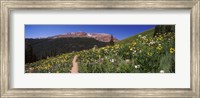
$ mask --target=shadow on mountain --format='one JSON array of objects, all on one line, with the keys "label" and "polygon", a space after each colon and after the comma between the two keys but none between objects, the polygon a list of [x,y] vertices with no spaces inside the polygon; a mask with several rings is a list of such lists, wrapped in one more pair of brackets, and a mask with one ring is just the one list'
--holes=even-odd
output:
[{"label": "shadow on mountain", "polygon": [[77,52],[75,51],[87,50],[93,48],[95,46],[99,47],[103,47],[107,45],[112,45],[114,41],[106,42],[99,41],[93,38],[65,38],[49,39],[45,38],[43,39],[25,39],[25,63],[29,63],[37,61],[42,59],[46,59],[46,58],[58,55],[64,53]]}]

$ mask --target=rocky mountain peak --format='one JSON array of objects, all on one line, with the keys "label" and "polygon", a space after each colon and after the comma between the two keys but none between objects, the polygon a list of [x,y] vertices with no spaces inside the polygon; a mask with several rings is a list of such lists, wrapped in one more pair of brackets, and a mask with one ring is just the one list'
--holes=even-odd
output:
[{"label": "rocky mountain peak", "polygon": [[99,41],[106,42],[110,42],[112,39],[115,43],[116,42],[119,40],[110,34],[102,33],[93,33],[79,32],[69,32],[71,33],[66,33],[50,37],[48,38],[54,38],[52,39],[59,38],[71,38],[69,37],[73,38],[77,38],[75,37],[80,38],[84,38],[82,37],[87,38],[93,38]]}]

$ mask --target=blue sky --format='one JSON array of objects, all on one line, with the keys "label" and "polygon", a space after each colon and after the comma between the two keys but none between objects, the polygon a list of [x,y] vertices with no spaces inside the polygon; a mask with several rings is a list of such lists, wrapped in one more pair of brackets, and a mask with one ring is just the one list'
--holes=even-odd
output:
[{"label": "blue sky", "polygon": [[132,36],[139,33],[150,29],[155,27],[155,25],[25,25],[25,38],[36,38],[47,37],[56,35],[71,32],[81,32],[79,31],[90,33],[104,33],[111,34],[118,39],[121,40],[130,36]]}]

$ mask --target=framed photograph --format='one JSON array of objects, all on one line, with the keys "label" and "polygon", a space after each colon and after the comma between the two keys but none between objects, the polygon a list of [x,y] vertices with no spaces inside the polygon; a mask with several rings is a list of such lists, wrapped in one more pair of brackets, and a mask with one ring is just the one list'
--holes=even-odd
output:
[{"label": "framed photograph", "polygon": [[1,25],[0,29],[1,39],[0,75],[1,81],[1,96],[2,98],[13,97],[102,97],[186,97],[199,98],[200,87],[199,74],[200,55],[199,9],[199,0],[173,0],[162,0],[150,1],[132,0],[124,1],[114,0],[110,1],[98,0],[91,1],[85,0],[72,1],[64,0],[44,0],[40,1],[28,0],[0,0],[1,14]]},{"label": "framed photograph", "polygon": [[[105,25],[97,25],[93,24],[91,25],[25,25],[25,73],[90,73],[159,73],[175,73],[175,25]],[[100,32],[108,32],[106,33],[98,33]]]}]

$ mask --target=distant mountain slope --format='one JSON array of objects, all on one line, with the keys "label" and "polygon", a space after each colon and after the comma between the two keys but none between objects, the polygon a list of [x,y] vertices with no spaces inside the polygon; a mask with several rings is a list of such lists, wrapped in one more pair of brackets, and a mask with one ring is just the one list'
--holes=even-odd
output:
[{"label": "distant mountain slope", "polygon": [[27,43],[31,44],[32,49],[33,51],[33,55],[34,53],[37,59],[37,60],[44,59],[48,57],[55,56],[59,54],[73,52],[90,49],[94,47],[95,45],[99,47],[101,47],[111,44],[108,42],[102,42],[97,40],[93,38],[58,38],[56,39],[26,39],[26,43],[29,44]]},{"label": "distant mountain slope", "polygon": [[26,56],[26,63],[30,63],[38,60],[45,59],[49,57],[55,56],[59,54],[73,52],[84,50],[87,50],[93,48],[94,46],[101,47],[108,45],[110,45],[119,40],[116,39],[116,38],[109,34],[91,33],[79,32],[76,32],[72,33],[67,33],[45,38],[26,39],[25,38],[26,50],[25,54]]},{"label": "distant mountain slope", "polygon": [[118,39],[114,37],[110,34],[102,33],[93,33],[79,32],[72,32],[70,33],[66,33],[50,37],[48,37],[49,39],[64,38],[74,38],[78,37],[85,38],[93,38],[99,41],[104,42],[110,42],[110,41],[113,37],[113,41],[116,42],[118,41]]}]

